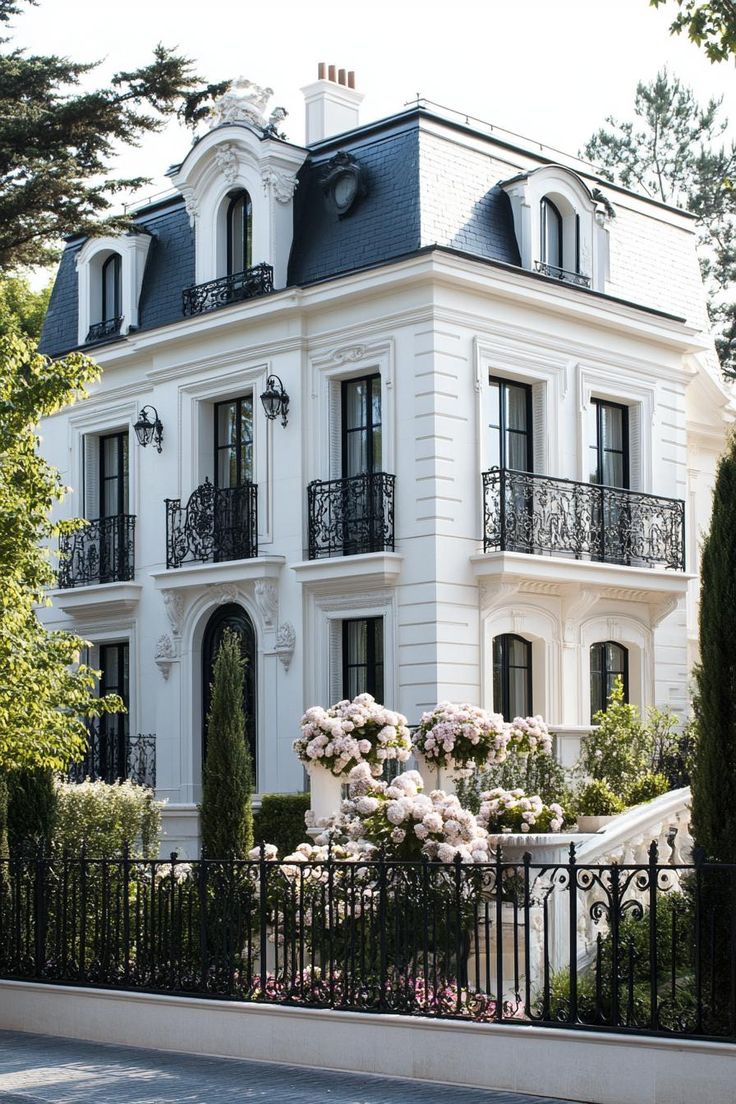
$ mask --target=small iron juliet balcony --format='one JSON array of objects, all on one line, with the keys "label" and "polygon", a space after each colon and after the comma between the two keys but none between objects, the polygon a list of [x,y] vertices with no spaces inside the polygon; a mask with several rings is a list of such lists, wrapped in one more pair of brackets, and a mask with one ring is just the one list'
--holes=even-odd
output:
[{"label": "small iron juliet balcony", "polygon": [[548,477],[509,469],[494,469],[483,474],[484,506],[484,551],[520,552],[535,555],[552,555],[610,563],[647,567],[661,566],[678,571],[685,571],[685,553],[684,502],[629,490]]},{"label": "small iron juliet balcony", "polygon": [[135,515],[121,514],[89,521],[81,529],[62,535],[60,539],[60,561],[58,575],[58,586],[63,589],[115,582],[128,582],[134,578],[135,570],[134,550],[135,540]]},{"label": "small iron juliet balcony", "polygon": [[582,274],[540,261],[536,261],[534,267],[536,272],[558,280],[562,282],[569,283],[579,286],[589,288],[591,284],[591,278]]},{"label": "small iron juliet balcony", "polygon": [[190,316],[201,314],[237,302],[264,295],[273,291],[273,267],[266,264],[261,264],[246,270],[188,288],[183,291],[183,315]]},{"label": "small iron juliet balcony", "polygon": [[373,552],[394,551],[394,496],[395,476],[380,472],[363,474],[348,478],[325,481],[314,481],[308,485],[308,559],[354,555]]},{"label": "small iron juliet balcony", "polygon": [[89,744],[87,753],[82,761],[71,765],[69,772],[70,781],[79,783],[88,778],[109,783],[128,780],[156,789],[156,735],[152,734],[129,736],[125,731],[122,722],[124,715],[105,714],[88,722],[88,734]]},{"label": "small iron juliet balcony", "polygon": [[122,316],[92,324],[87,332],[86,343],[92,343],[109,337],[116,336],[120,331],[122,320]]},{"label": "small iron juliet balcony", "polygon": [[167,568],[178,568],[183,562],[218,562],[256,557],[258,553],[257,532],[257,485],[250,483],[231,488],[217,488],[207,479],[192,494],[183,508],[179,499],[166,501],[167,529]]}]

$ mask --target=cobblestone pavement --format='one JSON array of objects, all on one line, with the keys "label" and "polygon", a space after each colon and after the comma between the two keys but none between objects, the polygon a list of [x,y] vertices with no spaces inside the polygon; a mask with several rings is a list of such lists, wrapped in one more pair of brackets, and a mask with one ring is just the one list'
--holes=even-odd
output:
[{"label": "cobblestone pavement", "polygon": [[0,1104],[175,1104],[254,1104],[261,1101],[276,1104],[421,1104],[462,1104],[572,1104],[568,1102],[511,1093],[457,1088],[422,1082],[332,1072],[233,1059],[185,1056],[171,1053],[87,1043],[44,1036],[0,1031]]}]

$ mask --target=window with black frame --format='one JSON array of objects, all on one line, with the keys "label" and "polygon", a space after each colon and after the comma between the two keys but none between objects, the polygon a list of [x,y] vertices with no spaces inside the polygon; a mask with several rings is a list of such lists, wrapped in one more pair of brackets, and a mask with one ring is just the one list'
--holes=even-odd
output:
[{"label": "window with black frame", "polygon": [[126,520],[129,510],[129,436],[127,431],[104,435],[99,438],[99,491],[100,495],[99,508],[99,582],[104,583],[128,577],[129,559],[133,554],[133,546],[129,538]]},{"label": "window with black frame", "polygon": [[541,234],[540,251],[540,258],[542,263],[557,269],[563,269],[563,221],[562,216],[558,208],[550,198],[545,196],[540,203],[540,230]]},{"label": "window with black frame", "polygon": [[380,476],[382,469],[382,435],[381,380],[379,373],[368,376],[342,381],[341,388],[342,466],[343,482],[340,508],[344,555],[383,550],[384,544],[384,520],[383,483]]},{"label": "window with black frame", "polygon": [[494,709],[503,715],[505,720],[510,721],[519,716],[529,716],[533,715],[532,702],[532,646],[530,642],[515,634],[504,634],[493,638],[493,693]]},{"label": "window with black frame", "polygon": [[533,472],[532,389],[529,385],[499,378],[489,377],[489,456],[491,469],[498,468],[496,498],[491,509],[498,511],[503,547],[510,551],[532,551],[534,523],[533,511],[534,485],[528,474]]},{"label": "window with black frame", "polygon": [[226,261],[227,265],[227,275],[234,275],[252,267],[252,204],[248,191],[240,190],[231,195],[226,215],[227,251]]},{"label": "window with black frame", "polygon": [[593,499],[592,519],[596,557],[609,562],[628,563],[631,557],[630,510],[625,492],[630,485],[629,440],[629,410],[625,405],[594,398],[589,405],[589,460],[590,482],[601,487],[600,496]]},{"label": "window with black frame", "polygon": [[112,253],[103,263],[101,273],[101,323],[111,324],[120,319],[122,314],[121,297],[121,266],[122,262],[120,254]]},{"label": "window with black frame", "polygon": [[127,759],[129,726],[130,680],[129,645],[127,641],[99,645],[99,666],[101,671],[99,690],[100,696],[117,693],[125,707],[125,712],[113,714],[103,714],[99,719],[98,725],[97,748],[94,747],[94,736],[90,751],[92,760],[91,767],[96,776],[110,782],[127,777]]},{"label": "window with black frame", "polygon": [[362,693],[370,693],[378,702],[383,702],[384,688],[383,617],[375,617],[343,620],[342,625],[342,647],[343,697],[351,699]]},{"label": "window with black frame", "polygon": [[590,682],[591,704],[591,722],[599,711],[606,711],[610,695],[617,679],[621,679],[625,703],[629,701],[629,685],[628,650],[622,645],[612,641],[594,643],[590,650]]},{"label": "window with black frame", "polygon": [[245,558],[251,554],[253,500],[251,495],[254,470],[253,393],[215,404],[214,413],[214,464],[215,478],[214,553],[217,560]]}]

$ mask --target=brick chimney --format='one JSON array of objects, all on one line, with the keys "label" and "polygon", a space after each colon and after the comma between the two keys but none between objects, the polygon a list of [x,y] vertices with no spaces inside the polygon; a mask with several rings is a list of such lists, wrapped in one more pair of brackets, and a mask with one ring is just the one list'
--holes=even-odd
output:
[{"label": "brick chimney", "polygon": [[302,88],[305,99],[306,121],[306,145],[308,146],[323,139],[355,128],[359,123],[359,107],[364,97],[355,88],[355,72],[337,68],[320,61],[318,65],[318,80]]}]

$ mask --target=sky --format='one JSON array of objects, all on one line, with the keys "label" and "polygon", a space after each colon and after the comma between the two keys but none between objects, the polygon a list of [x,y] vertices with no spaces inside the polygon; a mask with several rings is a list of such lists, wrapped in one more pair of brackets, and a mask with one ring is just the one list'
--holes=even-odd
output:
[{"label": "sky", "polygon": [[[670,36],[668,28],[676,10],[673,3],[655,10],[644,0],[379,0],[359,4],[336,0],[281,0],[258,4],[242,0],[121,0],[41,0],[15,20],[15,42],[32,52],[61,54],[102,64],[91,81],[105,81],[114,71],[146,64],[157,41],[175,47],[196,61],[199,74],[210,81],[242,76],[275,89],[271,107],[282,104],[290,113],[283,126],[290,141],[303,142],[304,110],[300,88],[315,79],[318,61],[357,71],[357,88],[365,94],[360,120],[370,121],[396,112],[418,95],[574,154],[608,115],[630,116],[637,80],[650,80],[664,64],[693,88],[700,99],[721,95],[736,128],[736,69],[731,62],[713,66],[687,38]],[[170,123],[162,133],[147,137],[140,148],[124,151],[115,168],[122,175],[145,175],[152,179],[143,196],[168,187],[164,170],[184,157],[192,138],[178,123]]]}]

